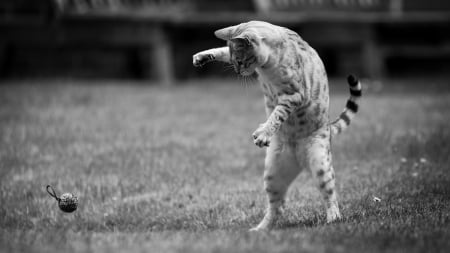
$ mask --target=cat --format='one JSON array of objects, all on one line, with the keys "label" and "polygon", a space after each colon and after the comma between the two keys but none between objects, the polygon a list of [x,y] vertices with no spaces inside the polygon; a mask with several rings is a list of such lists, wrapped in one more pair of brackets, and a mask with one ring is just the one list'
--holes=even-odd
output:
[{"label": "cat", "polygon": [[345,109],[335,121],[329,123],[329,96],[327,75],[323,64],[316,51],[295,32],[286,28],[261,21],[252,21],[214,31],[215,36],[227,42],[227,46],[199,52],[193,56],[193,66],[200,66],[212,61],[219,61],[231,63],[238,74],[248,76],[256,72],[263,91],[267,120],[258,126],[253,135],[254,143],[259,147],[267,147],[263,180],[268,199],[268,206],[262,221],[250,231],[269,230],[273,228],[281,214],[280,208],[284,205],[286,193],[291,183],[303,169],[309,169],[317,180],[317,184],[326,202],[326,223],[332,222],[341,218],[335,187],[335,174],[332,164],[332,157],[330,149],[331,141],[331,136],[342,132],[349,124],[358,110],[358,100],[361,96],[361,84],[356,77],[350,75],[347,80],[350,88],[350,97],[347,102]]}]

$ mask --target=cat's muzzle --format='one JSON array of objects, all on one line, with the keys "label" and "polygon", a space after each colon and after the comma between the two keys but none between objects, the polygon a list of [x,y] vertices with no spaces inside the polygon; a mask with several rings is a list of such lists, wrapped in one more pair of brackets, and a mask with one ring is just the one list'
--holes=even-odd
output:
[{"label": "cat's muzzle", "polygon": [[235,64],[233,65],[234,67],[234,69],[237,74],[240,74],[240,66]]},{"label": "cat's muzzle", "polygon": [[236,73],[241,75],[244,76],[248,76],[252,74],[253,72],[248,70],[244,70],[238,65],[234,65],[234,69]]}]

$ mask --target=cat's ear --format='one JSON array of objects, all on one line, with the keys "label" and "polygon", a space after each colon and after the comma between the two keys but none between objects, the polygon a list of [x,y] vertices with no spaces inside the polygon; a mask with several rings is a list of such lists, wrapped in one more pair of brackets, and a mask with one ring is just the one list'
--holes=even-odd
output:
[{"label": "cat's ear", "polygon": [[234,43],[244,44],[248,46],[251,46],[252,44],[250,40],[249,39],[249,38],[241,36],[237,36],[230,39],[230,41]]},{"label": "cat's ear", "polygon": [[238,26],[231,26],[226,28],[220,29],[214,32],[215,36],[220,39],[225,40],[230,40],[233,36],[237,27]]},{"label": "cat's ear", "polygon": [[263,38],[254,33],[250,32],[244,32],[239,35],[232,38],[231,40],[241,40],[245,41],[248,45],[258,46]]}]

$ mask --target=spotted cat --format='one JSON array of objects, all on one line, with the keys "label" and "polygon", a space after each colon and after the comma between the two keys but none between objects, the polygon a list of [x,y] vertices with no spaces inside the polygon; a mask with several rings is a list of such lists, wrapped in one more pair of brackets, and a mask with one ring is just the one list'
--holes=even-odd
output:
[{"label": "spotted cat", "polygon": [[200,52],[193,56],[193,66],[200,66],[211,61],[220,61],[232,63],[236,72],[244,76],[251,75],[256,72],[263,91],[267,120],[258,127],[253,133],[254,143],[259,147],[267,146],[265,162],[264,178],[264,188],[268,197],[268,207],[262,220],[252,231],[267,230],[272,229],[280,215],[280,207],[284,204],[286,193],[290,184],[303,169],[309,169],[317,180],[318,186],[326,202],[326,219],[328,223],[341,218],[335,187],[335,176],[330,148],[331,136],[340,132],[347,128],[358,109],[358,100],[361,96],[361,83],[353,76],[349,75],[350,96],[344,110],[335,121],[329,122],[329,96],[327,75],[323,64],[316,51],[295,32],[286,28],[259,21],[252,21],[216,31],[215,36],[228,42],[226,47],[212,49]]}]

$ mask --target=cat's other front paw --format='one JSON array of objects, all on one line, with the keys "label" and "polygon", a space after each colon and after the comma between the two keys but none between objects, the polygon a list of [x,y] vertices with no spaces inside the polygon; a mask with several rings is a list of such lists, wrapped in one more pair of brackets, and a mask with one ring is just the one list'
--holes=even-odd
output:
[{"label": "cat's other front paw", "polygon": [[213,61],[215,59],[214,55],[210,54],[198,53],[193,56],[193,64],[195,67],[199,67],[204,65],[209,62]]},{"label": "cat's other front paw", "polygon": [[341,219],[341,215],[338,207],[334,205],[330,206],[332,207],[327,208],[327,223],[331,223]]},{"label": "cat's other front paw", "polygon": [[254,140],[254,144],[261,148],[265,146],[269,146],[270,142],[270,138],[271,136],[268,132],[266,128],[265,124],[261,124],[255,131],[252,135]]}]

